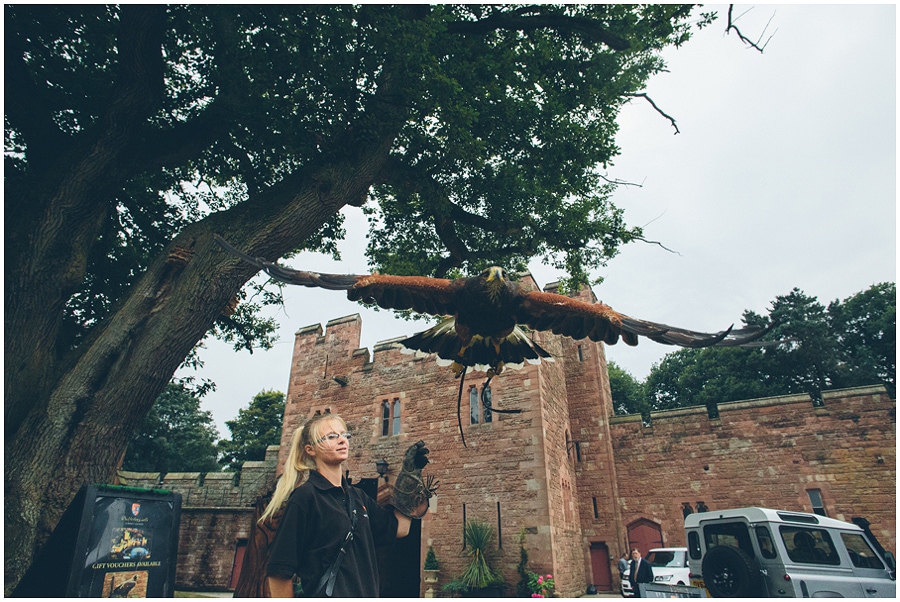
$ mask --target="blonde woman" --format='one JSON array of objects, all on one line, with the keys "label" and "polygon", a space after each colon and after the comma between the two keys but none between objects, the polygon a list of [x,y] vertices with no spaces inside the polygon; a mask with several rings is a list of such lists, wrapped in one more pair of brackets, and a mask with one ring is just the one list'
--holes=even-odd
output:
[{"label": "blonde woman", "polygon": [[[333,414],[316,415],[294,433],[288,458],[271,502],[259,520],[266,521],[284,507],[267,565],[268,584],[272,597],[293,597],[292,577],[298,575],[306,596],[327,597],[378,597],[379,581],[374,547],[388,544],[409,533],[410,518],[398,510],[381,508],[364,492],[348,484],[340,468],[349,456],[350,435],[343,419]],[[297,486],[306,471],[310,475],[302,485]],[[415,514],[427,512],[427,505]]]}]

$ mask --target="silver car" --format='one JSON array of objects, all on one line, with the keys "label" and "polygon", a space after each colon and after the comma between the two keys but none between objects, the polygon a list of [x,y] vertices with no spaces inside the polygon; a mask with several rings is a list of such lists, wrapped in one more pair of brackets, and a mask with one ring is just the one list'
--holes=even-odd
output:
[{"label": "silver car", "polygon": [[867,528],[818,515],[761,508],[742,508],[693,514],[685,518],[685,526],[692,585],[704,588],[714,597],[896,597],[895,562],[893,554],[884,550]]}]

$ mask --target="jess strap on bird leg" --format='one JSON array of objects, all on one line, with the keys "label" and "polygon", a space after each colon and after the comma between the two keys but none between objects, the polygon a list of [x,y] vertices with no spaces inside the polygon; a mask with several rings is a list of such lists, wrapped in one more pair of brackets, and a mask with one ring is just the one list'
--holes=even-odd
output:
[{"label": "jess strap on bird leg", "polygon": [[428,512],[428,501],[437,487],[432,476],[424,480],[422,476],[422,469],[430,462],[427,456],[429,450],[421,440],[408,448],[404,457],[402,469],[397,478],[393,493],[393,506],[407,517],[420,519]]}]

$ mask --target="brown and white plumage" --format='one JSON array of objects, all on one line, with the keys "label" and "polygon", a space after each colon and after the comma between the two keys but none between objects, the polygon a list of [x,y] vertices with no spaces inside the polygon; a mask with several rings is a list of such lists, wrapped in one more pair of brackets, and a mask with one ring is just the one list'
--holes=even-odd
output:
[{"label": "brown and white plumage", "polygon": [[637,345],[640,336],[662,343],[686,347],[737,346],[757,340],[768,331],[759,328],[728,329],[715,333],[700,332],[629,317],[602,303],[589,303],[554,293],[528,290],[518,283],[510,280],[502,268],[491,267],[474,277],[451,280],[418,276],[366,275],[339,275],[289,269],[260,258],[255,258],[239,251],[216,234],[216,241],[225,249],[263,270],[273,278],[291,284],[335,290],[346,290],[348,299],[377,305],[386,309],[406,310],[447,317],[436,326],[400,342],[407,350],[433,354],[460,367],[488,368],[498,374],[505,365],[515,367],[526,361],[533,363],[552,358],[519,327],[524,326],[536,331],[547,331],[577,339],[588,339],[613,345],[621,338],[627,345]]}]

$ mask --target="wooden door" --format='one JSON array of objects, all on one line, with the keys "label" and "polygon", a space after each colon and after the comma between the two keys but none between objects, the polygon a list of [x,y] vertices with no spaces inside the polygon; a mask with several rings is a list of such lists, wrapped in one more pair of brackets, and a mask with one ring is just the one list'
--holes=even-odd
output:
[{"label": "wooden door", "polygon": [[660,525],[648,519],[639,519],[628,525],[627,529],[629,544],[629,548],[636,548],[640,551],[642,555],[646,555],[649,550],[653,548],[663,547],[663,544]]},{"label": "wooden door", "polygon": [[237,587],[243,564],[244,558],[248,543],[248,540],[244,539],[239,539],[236,546],[230,585],[230,589],[233,590]]},{"label": "wooden door", "polygon": [[605,542],[592,542],[590,545],[590,554],[593,584],[598,591],[612,591],[612,576],[610,562],[609,551]]}]

